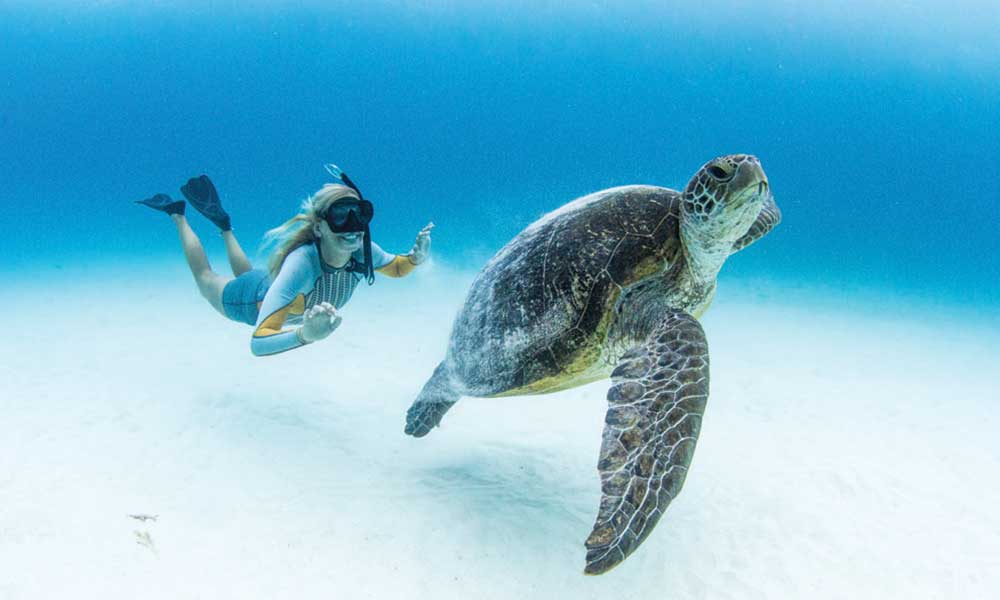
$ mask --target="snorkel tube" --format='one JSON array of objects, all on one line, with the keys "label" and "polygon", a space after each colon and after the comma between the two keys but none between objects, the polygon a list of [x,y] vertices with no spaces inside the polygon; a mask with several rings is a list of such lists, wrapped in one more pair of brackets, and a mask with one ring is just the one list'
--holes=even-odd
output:
[{"label": "snorkel tube", "polygon": [[[349,270],[363,273],[363,274],[369,285],[373,285],[374,281],[374,270],[372,256],[370,226],[370,222],[366,222],[363,229],[364,235],[364,264],[359,266],[351,264]],[[325,169],[335,178],[345,185],[353,189],[361,200],[365,200],[362,193],[358,187],[337,165],[331,163],[324,165]]]}]

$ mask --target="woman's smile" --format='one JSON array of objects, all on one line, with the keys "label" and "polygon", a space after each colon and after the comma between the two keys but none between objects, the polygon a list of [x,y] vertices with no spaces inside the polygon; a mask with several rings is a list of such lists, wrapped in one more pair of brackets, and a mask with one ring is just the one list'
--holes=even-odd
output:
[{"label": "woman's smile", "polygon": [[333,235],[339,246],[345,248],[349,248],[356,249],[360,247],[363,241],[364,234],[360,232],[354,232],[350,233],[340,233]]}]

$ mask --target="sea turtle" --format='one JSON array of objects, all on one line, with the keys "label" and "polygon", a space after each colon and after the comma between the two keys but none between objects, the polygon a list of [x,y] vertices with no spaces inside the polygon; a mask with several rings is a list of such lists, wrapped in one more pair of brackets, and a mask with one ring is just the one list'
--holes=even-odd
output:
[{"label": "sea turtle", "polygon": [[709,357],[704,333],[697,319],[709,307],[715,293],[717,275],[726,259],[768,233],[781,219],[758,158],[748,155],[731,155],[713,159],[700,168],[682,192],[646,185],[616,187],[584,196],[542,217],[510,241],[487,263],[472,284],[463,308],[454,321],[447,354],[408,411],[405,432],[419,438],[431,431],[460,396],[492,397],[539,394],[567,389],[610,376],[612,380],[598,465],[603,493],[596,522],[588,539],[585,573],[600,574],[619,564],[647,537],[684,482],[695,447],[709,391]]}]

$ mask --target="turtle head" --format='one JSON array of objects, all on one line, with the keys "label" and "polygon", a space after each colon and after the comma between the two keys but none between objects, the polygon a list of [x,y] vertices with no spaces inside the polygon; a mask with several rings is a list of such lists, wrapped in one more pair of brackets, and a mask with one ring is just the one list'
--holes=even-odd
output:
[{"label": "turtle head", "polygon": [[700,278],[714,278],[736,241],[750,229],[770,194],[768,180],[757,158],[751,155],[737,154],[716,158],[703,165],[686,186],[681,198],[681,233],[687,255],[693,270]]}]

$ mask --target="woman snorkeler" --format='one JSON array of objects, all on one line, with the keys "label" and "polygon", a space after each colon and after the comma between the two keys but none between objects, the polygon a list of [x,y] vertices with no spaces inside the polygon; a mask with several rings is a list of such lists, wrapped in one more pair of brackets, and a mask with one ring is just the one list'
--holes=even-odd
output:
[{"label": "woman snorkeler", "polygon": [[350,299],[357,284],[363,279],[372,285],[375,271],[393,277],[403,277],[429,257],[432,222],[420,231],[410,252],[404,255],[389,254],[371,241],[369,227],[374,211],[372,203],[364,199],[358,187],[336,165],[327,165],[327,169],[338,181],[326,184],[303,203],[300,213],[280,226],[267,232],[265,239],[277,245],[269,258],[269,270],[253,269],[232,231],[229,216],[222,207],[214,185],[205,174],[191,179],[180,189],[187,201],[221,230],[233,276],[227,277],[212,271],[202,244],[185,219],[185,202],[162,194],[136,202],[168,214],[176,226],[187,262],[203,297],[220,313],[229,319],[255,326],[251,341],[251,352],[258,356],[276,354],[326,338],[340,325],[342,318],[339,311]]}]

